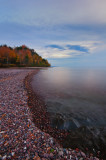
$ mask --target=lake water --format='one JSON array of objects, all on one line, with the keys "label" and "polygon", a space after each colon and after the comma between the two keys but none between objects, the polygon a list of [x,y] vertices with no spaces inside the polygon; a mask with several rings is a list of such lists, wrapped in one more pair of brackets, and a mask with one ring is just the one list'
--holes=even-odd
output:
[{"label": "lake water", "polygon": [[[32,83],[35,92],[43,98],[47,106],[47,110],[49,111],[51,119],[51,123],[52,127],[56,127],[60,129],[64,129],[73,131],[78,129],[82,127],[85,127],[91,131],[94,136],[94,134],[97,136],[101,137],[105,144],[106,140],[106,107],[106,70],[88,69],[81,69],[61,68],[55,67],[53,68],[49,68],[40,70],[37,75],[34,76]],[[91,130],[94,129],[93,131]]]}]

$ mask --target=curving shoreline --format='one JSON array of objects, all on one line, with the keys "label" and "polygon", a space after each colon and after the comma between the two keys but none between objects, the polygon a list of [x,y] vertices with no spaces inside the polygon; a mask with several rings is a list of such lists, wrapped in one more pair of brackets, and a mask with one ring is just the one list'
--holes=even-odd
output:
[{"label": "curving shoreline", "polygon": [[33,76],[39,72],[33,72],[33,73],[29,75],[25,78],[24,82],[28,95],[28,105],[32,113],[33,121],[37,127],[41,129],[43,131],[50,134],[53,137],[62,145],[62,141],[68,134],[68,132],[64,131],[66,130],[60,131],[60,130],[55,128],[55,129],[51,127],[50,122],[49,113],[47,111],[47,107],[41,98],[41,97],[38,96],[33,90],[31,83]]},{"label": "curving shoreline", "polygon": [[[46,105],[44,109],[44,104],[42,104],[40,100],[41,99],[36,96],[36,98],[33,92],[30,85],[31,79],[34,76],[32,75],[38,72],[37,70],[29,69],[28,70],[24,69],[1,69],[0,72],[0,122],[1,126],[0,131],[0,140],[1,138],[0,147],[0,159],[6,160],[11,159],[27,159],[25,160],[31,159],[40,160],[40,159],[44,160],[49,159],[76,159],[76,158],[81,159],[79,158],[88,159],[93,159],[97,160],[97,158],[93,158],[92,155],[86,155],[81,151],[78,149],[75,150],[62,148],[56,141],[55,139],[51,137],[48,133],[46,133],[47,127],[49,131],[49,133],[53,131],[52,130],[49,126],[49,116],[46,111]],[[38,108],[34,108],[33,103],[34,102],[36,102],[35,105]],[[41,127],[42,131],[37,127]],[[40,124],[45,124],[46,121],[46,126]],[[59,136],[63,138],[63,135]],[[25,85],[27,90],[26,92],[25,87]],[[56,133],[52,133],[52,135],[54,134]],[[62,138],[60,138],[59,143],[61,139]]]},{"label": "curving shoreline", "polygon": [[[33,121],[37,127],[41,129],[43,131],[47,133],[53,137],[55,138],[56,142],[57,142],[61,145],[60,146],[64,148],[66,144],[64,144],[64,141],[66,141],[70,133],[65,130],[61,130],[54,128],[52,128],[50,124],[50,120],[49,113],[47,111],[47,107],[44,102],[41,98],[41,96],[40,98],[34,90],[33,90],[31,82],[32,82],[33,76],[35,75],[33,72],[33,74],[27,77],[26,78],[25,82],[27,83],[26,86],[27,92],[29,92],[28,95],[28,104],[32,113],[33,117]],[[86,150],[86,152],[89,158],[90,154],[90,152],[92,156],[94,154],[88,150]],[[79,150],[78,147],[77,149]]]}]

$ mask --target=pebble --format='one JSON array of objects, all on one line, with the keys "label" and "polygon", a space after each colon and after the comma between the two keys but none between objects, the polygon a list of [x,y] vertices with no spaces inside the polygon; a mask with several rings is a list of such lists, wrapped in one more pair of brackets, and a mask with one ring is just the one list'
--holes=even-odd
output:
[{"label": "pebble", "polygon": [[4,160],[5,160],[7,156],[6,155],[1,158]]},{"label": "pebble", "polygon": [[37,128],[35,124],[33,122],[32,114],[27,103],[28,99],[27,91],[25,89],[24,80],[26,76],[32,74],[33,72],[37,73],[38,71],[39,70],[27,69],[0,69],[0,112],[1,116],[0,121],[1,125],[0,132],[0,159],[4,160],[8,159],[21,160],[19,159],[32,160],[64,160],[68,159],[72,160],[76,160],[80,159],[81,160],[85,159],[90,160],[93,158],[93,160],[99,160],[95,157],[92,156],[94,155],[88,156],[77,148],[77,150],[74,150],[62,148],[60,146],[53,137],[52,137],[47,133]]},{"label": "pebble", "polygon": [[13,157],[15,154],[15,152],[10,153],[12,154]]}]

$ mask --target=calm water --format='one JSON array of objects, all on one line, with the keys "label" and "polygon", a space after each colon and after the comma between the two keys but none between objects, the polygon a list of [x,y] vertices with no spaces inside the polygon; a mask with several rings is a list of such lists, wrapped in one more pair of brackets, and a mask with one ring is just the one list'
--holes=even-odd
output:
[{"label": "calm water", "polygon": [[51,122],[52,126],[56,127],[56,126],[61,129],[65,128],[66,129],[73,129],[78,128],[82,126],[87,126],[94,127],[92,126],[101,127],[105,127],[106,123],[106,70],[77,69],[63,68],[48,68],[50,69],[45,69],[40,71],[34,78],[32,84],[34,88],[35,91],[44,98],[46,105],[47,103],[48,110],[51,115]]},{"label": "calm water", "polygon": [[[38,72],[38,74],[34,76],[32,83],[33,88],[36,93],[42,97],[47,105],[47,108],[50,114],[51,122],[51,126],[55,128],[62,129],[66,129],[70,133],[63,143],[64,147],[69,147],[73,148],[77,147],[84,150],[84,148],[88,147],[92,152],[96,153],[95,151],[99,150],[105,154],[106,142],[106,70],[79,69],[63,68],[49,68],[47,69],[43,69]],[[95,150],[92,149],[94,148]]]}]

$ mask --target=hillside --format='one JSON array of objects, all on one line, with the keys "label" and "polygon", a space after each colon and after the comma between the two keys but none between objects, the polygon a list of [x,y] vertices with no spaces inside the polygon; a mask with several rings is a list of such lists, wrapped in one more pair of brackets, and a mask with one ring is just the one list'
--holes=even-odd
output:
[{"label": "hillside", "polygon": [[32,67],[36,66],[41,67],[48,67],[50,66],[49,62],[45,59],[44,59],[36,53],[37,52],[33,50],[35,49],[31,49],[24,45],[21,45],[23,46],[13,48],[6,45],[2,45],[4,46],[0,46],[0,67]]}]

